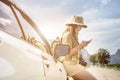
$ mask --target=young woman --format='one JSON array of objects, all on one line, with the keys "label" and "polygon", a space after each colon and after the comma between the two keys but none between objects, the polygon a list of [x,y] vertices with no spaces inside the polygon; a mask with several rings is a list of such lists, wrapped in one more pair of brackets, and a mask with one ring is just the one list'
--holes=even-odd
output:
[{"label": "young woman", "polygon": [[97,80],[95,77],[88,72],[79,64],[80,50],[87,46],[90,42],[92,40],[88,41],[82,41],[80,44],[78,41],[78,35],[81,29],[84,28],[88,28],[86,27],[88,26],[84,25],[83,20],[83,18],[79,16],[74,16],[73,15],[72,20],[71,22],[66,24],[67,28],[63,33],[62,38],[62,44],[66,44],[70,46],[70,53],[64,57],[63,61],[62,61],[65,68],[67,72],[68,76],[74,77],[72,78],[75,80]]}]

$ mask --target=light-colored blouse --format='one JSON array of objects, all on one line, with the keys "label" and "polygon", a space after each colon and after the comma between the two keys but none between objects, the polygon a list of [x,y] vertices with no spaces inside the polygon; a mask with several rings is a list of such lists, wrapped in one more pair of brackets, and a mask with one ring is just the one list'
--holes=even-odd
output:
[{"label": "light-colored blouse", "polygon": [[[79,42],[74,38],[70,32],[67,32],[63,34],[62,39],[62,44],[65,44],[70,46],[70,50],[71,49],[79,45]],[[79,63],[79,54],[80,56],[79,51],[73,55],[72,56],[68,54],[69,55],[66,55],[64,60],[70,61],[74,61],[75,63]]]},{"label": "light-colored blouse", "polygon": [[[64,57],[63,61],[62,59],[64,67],[68,75],[68,76],[72,76],[78,73],[82,70],[84,69],[79,63],[79,55],[80,57],[79,51],[77,52],[76,53],[72,55],[69,54],[65,56]],[[75,39],[70,32],[67,32],[63,34],[62,39],[62,44],[66,44],[70,46],[70,50],[71,49],[79,45],[78,40]]]}]

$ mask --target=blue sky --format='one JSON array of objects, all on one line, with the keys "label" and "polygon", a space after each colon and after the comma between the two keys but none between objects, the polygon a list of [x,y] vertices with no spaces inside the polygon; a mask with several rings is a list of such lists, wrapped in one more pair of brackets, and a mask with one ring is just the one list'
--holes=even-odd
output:
[{"label": "blue sky", "polygon": [[65,24],[67,19],[71,19],[69,18],[74,15],[83,16],[84,18],[84,23],[89,27],[86,29],[84,29],[80,32],[79,37],[79,41],[93,39],[93,41],[86,48],[90,54],[92,54],[96,52],[99,48],[104,48],[108,50],[111,54],[114,54],[118,48],[119,50],[120,48],[120,8],[120,0],[15,0],[15,1],[28,15],[32,17],[32,18],[36,23],[39,27],[42,32],[46,37],[47,39],[52,40],[56,38],[57,36],[61,36],[65,28]]}]

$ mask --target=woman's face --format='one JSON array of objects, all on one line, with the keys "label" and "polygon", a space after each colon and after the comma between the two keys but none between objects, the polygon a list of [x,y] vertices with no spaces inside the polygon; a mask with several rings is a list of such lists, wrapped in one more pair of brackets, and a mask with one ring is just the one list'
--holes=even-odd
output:
[{"label": "woman's face", "polygon": [[82,26],[75,25],[69,25],[68,28],[70,32],[76,31],[75,32],[77,35],[82,28],[80,27]]},{"label": "woman's face", "polygon": [[81,26],[77,26],[75,31],[77,32],[75,33],[79,33],[80,29],[81,31]]}]

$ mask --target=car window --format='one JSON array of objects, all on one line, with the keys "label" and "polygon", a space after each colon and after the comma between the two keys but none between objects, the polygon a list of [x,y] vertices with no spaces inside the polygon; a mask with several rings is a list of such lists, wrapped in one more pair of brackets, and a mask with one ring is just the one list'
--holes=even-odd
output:
[{"label": "car window", "polygon": [[[31,37],[29,38],[33,38],[38,41],[42,42],[41,38],[39,36],[36,32],[31,26],[32,25],[28,25],[30,24],[23,18],[19,12],[20,11],[18,11],[14,8],[15,11],[17,15],[18,16],[21,23],[21,24],[26,36],[26,38]],[[21,34],[21,36],[22,36],[22,35]]]},{"label": "car window", "polygon": [[12,7],[14,10],[19,20],[21,25],[22,25],[23,31],[25,35],[26,38],[24,39],[23,33],[21,31],[17,21],[11,9],[6,5],[0,2],[0,30],[1,30],[13,36],[26,41],[36,47],[40,49],[45,52],[47,52],[46,47],[41,39],[34,29],[29,24],[21,15],[21,14],[16,8]]},{"label": "car window", "polygon": [[[21,38],[22,34],[20,31],[19,25],[18,24],[16,20],[14,15],[13,14],[11,10],[8,6],[5,5],[0,2],[0,30],[1,30],[10,34],[18,38]],[[24,20],[19,12],[13,7],[19,19],[24,31],[26,36],[34,37],[36,39],[40,41],[41,41],[41,40],[38,35],[26,21],[27,20]]]},{"label": "car window", "polygon": [[0,30],[5,32],[15,37],[20,38],[21,34],[22,35],[20,31],[20,29],[14,16],[10,8],[2,3],[0,1]]},{"label": "car window", "polygon": [[[40,37],[37,33],[26,20],[22,17],[21,13],[18,12],[20,11],[18,11],[14,8],[15,11],[17,15],[18,16],[21,23],[23,29],[26,37],[25,41],[26,41],[31,44],[45,52],[47,52],[46,49],[46,47]],[[21,35],[20,37],[22,40],[23,36],[23,35]]]}]

